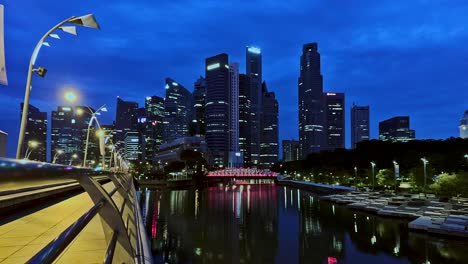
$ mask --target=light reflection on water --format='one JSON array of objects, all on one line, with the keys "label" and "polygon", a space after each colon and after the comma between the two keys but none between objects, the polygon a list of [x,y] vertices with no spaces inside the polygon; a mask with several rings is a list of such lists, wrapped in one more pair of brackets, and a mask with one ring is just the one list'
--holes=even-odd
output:
[{"label": "light reflection on water", "polygon": [[269,184],[218,186],[197,190],[153,190],[142,192],[142,209],[154,256],[157,263],[377,263],[468,263],[468,242],[463,240],[449,240],[408,231],[406,222],[393,219],[386,219],[350,210],[344,207],[320,201],[317,196],[301,190]]}]

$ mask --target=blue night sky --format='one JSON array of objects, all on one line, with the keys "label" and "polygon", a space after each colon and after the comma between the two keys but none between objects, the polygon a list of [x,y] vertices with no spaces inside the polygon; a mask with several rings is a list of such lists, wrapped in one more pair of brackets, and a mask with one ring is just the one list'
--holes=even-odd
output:
[{"label": "blue night sky", "polygon": [[[458,135],[458,126],[464,110],[468,109],[468,29],[468,2],[461,0],[378,1],[308,0],[273,1],[267,0],[234,1],[222,0],[124,0],[91,1],[73,0],[17,0],[5,2],[5,40],[6,66],[10,85],[0,87],[0,129],[9,133],[8,155],[14,157],[19,128],[20,103],[23,99],[29,59],[36,42],[51,27],[67,17],[94,13],[101,27],[101,31],[78,27],[78,37],[59,32],[62,40],[50,39],[51,48],[43,47],[35,65],[48,68],[47,78],[34,77],[31,103],[48,113],[63,103],[60,95],[66,87],[80,90],[80,104],[96,107],[107,104],[109,111],[101,116],[101,123],[111,123],[115,118],[116,96],[143,104],[146,95],[164,95],[164,77],[171,77],[192,91],[195,80],[204,73],[204,58],[224,52],[229,54],[231,61],[241,63],[241,72],[245,72],[245,45],[259,46],[263,53],[263,76],[270,90],[275,92],[280,105],[280,139],[297,138],[297,80],[299,73],[299,58],[303,43],[318,42],[322,60],[322,73],[324,77],[324,91],[346,92],[346,131],[348,135],[351,102],[371,106],[371,137],[378,138],[378,122],[396,115],[409,115],[418,139],[434,138],[439,139]],[[351,142],[347,134],[347,147]]]}]

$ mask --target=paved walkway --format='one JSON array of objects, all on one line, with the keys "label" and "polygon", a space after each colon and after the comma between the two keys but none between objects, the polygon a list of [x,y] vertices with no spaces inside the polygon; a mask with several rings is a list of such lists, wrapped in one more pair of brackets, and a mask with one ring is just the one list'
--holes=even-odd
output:
[{"label": "paved walkway", "polygon": [[[24,263],[67,228],[92,207],[93,203],[87,193],[83,193],[56,204],[1,226],[0,227],[0,264],[13,263]],[[102,227],[100,217],[97,215],[85,228],[64,252],[58,258],[55,263],[102,263],[107,246]],[[107,183],[104,188],[108,191],[115,186],[111,183]]]}]

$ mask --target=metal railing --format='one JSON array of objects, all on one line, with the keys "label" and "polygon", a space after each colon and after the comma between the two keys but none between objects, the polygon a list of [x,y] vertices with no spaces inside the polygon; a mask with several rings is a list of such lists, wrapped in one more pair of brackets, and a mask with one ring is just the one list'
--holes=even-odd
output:
[{"label": "metal railing", "polygon": [[[152,256],[142,219],[137,194],[134,186],[132,177],[124,173],[109,171],[97,171],[90,169],[59,165],[18,160],[0,159],[0,186],[5,186],[13,184],[18,185],[34,182],[38,184],[55,180],[76,180],[89,195],[95,205],[90,209],[57,237],[33,256],[27,263],[51,263],[62,253],[96,215],[100,215],[106,241],[108,246],[103,259],[103,263],[152,263]],[[96,180],[106,175],[116,187],[109,192]]]}]

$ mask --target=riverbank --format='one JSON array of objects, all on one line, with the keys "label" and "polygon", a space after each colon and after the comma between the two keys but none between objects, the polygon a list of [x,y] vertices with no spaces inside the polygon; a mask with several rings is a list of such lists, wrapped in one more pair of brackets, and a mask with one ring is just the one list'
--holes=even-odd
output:
[{"label": "riverbank", "polygon": [[291,180],[284,180],[278,179],[277,184],[281,186],[287,186],[305,190],[320,194],[332,194],[345,193],[349,192],[354,191],[354,188],[344,186],[334,185],[321,184],[317,183],[307,182]]}]

